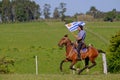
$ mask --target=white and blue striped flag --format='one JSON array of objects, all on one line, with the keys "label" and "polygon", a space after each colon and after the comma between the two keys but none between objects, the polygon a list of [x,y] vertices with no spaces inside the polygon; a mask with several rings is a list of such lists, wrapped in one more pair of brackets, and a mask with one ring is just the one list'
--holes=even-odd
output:
[{"label": "white and blue striped flag", "polygon": [[65,25],[71,33],[72,32],[73,32],[77,30],[79,24],[80,25],[84,26],[86,24],[84,22],[80,21],[76,22],[69,23]]}]

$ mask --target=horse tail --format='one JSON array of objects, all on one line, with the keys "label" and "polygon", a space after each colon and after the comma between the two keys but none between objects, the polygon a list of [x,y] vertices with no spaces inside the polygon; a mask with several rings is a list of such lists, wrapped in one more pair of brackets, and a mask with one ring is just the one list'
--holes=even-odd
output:
[{"label": "horse tail", "polygon": [[98,50],[98,53],[104,53],[105,55],[106,52],[100,49],[96,49]]}]

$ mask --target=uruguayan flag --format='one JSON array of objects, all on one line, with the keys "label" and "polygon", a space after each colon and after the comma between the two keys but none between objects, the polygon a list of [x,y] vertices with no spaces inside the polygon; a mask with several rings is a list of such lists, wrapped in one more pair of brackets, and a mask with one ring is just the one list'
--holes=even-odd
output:
[{"label": "uruguayan flag", "polygon": [[65,25],[68,29],[68,30],[72,32],[77,30],[78,26],[80,25],[84,26],[86,24],[84,22],[80,21],[79,22],[75,22],[69,23]]}]

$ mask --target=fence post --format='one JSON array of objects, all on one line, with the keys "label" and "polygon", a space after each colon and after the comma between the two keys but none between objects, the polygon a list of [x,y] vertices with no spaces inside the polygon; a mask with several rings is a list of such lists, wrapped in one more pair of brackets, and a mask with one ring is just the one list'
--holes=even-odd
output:
[{"label": "fence post", "polygon": [[37,56],[35,56],[35,60],[36,68],[36,75],[38,75],[38,63]]},{"label": "fence post", "polygon": [[106,54],[104,53],[102,54],[103,66],[103,70],[104,74],[107,74],[107,65],[106,58]]}]

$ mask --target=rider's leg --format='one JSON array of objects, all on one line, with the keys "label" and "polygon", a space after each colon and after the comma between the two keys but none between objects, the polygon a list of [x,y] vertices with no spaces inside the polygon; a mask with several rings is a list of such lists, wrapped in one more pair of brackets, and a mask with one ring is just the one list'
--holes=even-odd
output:
[{"label": "rider's leg", "polygon": [[80,58],[80,51],[82,47],[82,43],[80,42],[79,41],[77,50],[78,54],[78,58]]}]

